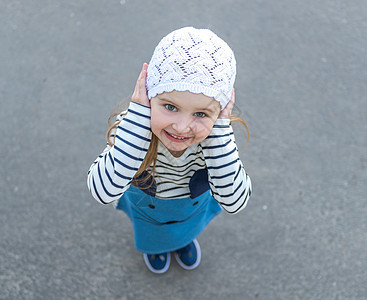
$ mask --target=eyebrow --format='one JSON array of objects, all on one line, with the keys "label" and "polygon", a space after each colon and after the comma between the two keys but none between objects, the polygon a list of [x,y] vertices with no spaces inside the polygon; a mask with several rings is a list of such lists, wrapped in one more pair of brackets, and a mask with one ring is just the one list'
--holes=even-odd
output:
[{"label": "eyebrow", "polygon": [[[213,102],[210,102],[208,106],[204,108],[198,109],[196,110],[199,111],[207,111],[205,112],[213,113],[213,115],[216,111],[215,107]],[[216,100],[211,100],[214,101]]]},{"label": "eyebrow", "polygon": [[212,113],[216,112],[214,111],[216,110],[210,107],[213,107],[213,105],[211,105],[208,107],[200,110],[205,111]]},{"label": "eyebrow", "polygon": [[[204,108],[200,108],[194,109],[198,112],[206,111],[210,113],[215,113],[215,109],[211,108],[212,107],[213,107],[212,103],[214,102],[211,102],[208,107]],[[170,99],[163,97],[161,98],[157,98],[160,100],[166,102],[168,102],[173,105],[179,107],[179,105]],[[211,100],[214,101],[216,100]]]}]

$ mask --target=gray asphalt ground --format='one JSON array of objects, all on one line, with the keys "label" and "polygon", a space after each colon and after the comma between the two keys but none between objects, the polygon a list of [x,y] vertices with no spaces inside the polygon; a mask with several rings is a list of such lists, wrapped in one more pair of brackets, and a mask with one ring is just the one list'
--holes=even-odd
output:
[{"label": "gray asphalt ground", "polygon": [[[123,1],[34,1],[1,1],[0,13],[0,138],[0,222],[0,299],[367,299],[367,209],[365,204],[367,175],[367,1],[313,0],[162,1],[127,0]],[[182,271],[175,262],[164,276],[153,275],[146,269],[141,254],[134,249],[131,224],[126,216],[110,207],[98,204],[87,191],[86,178],[88,167],[104,148],[108,117],[115,104],[131,95],[142,63],[149,60],[155,46],[162,37],[173,30],[188,25],[212,29],[233,47],[237,59],[236,104],[250,127],[251,137],[248,147],[241,151],[241,157],[253,182],[253,195],[245,211],[234,216],[223,213],[212,222],[199,238],[203,254],[201,266],[193,272]],[[236,140],[244,145],[245,137],[239,130]]]}]

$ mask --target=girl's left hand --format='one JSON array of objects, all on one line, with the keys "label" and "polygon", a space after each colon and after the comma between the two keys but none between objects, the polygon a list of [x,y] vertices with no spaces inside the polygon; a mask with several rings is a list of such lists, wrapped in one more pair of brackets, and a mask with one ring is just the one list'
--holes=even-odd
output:
[{"label": "girl's left hand", "polygon": [[226,106],[220,113],[218,117],[218,119],[230,119],[231,114],[235,101],[235,91],[233,87],[232,95],[231,99]]}]

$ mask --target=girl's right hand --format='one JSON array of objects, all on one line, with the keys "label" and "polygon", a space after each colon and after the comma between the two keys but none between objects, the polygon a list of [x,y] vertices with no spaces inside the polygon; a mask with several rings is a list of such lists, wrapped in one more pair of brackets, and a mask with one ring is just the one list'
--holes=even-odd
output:
[{"label": "girl's right hand", "polygon": [[146,81],[148,64],[144,63],[140,74],[137,80],[134,92],[131,98],[131,101],[145,106],[150,107],[150,102],[147,95],[146,85]]}]

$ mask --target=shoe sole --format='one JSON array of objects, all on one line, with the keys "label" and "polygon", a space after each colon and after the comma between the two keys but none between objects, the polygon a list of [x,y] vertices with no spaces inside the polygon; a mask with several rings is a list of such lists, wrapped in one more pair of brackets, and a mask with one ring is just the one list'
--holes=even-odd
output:
[{"label": "shoe sole", "polygon": [[174,255],[177,262],[183,269],[188,270],[192,270],[196,268],[197,268],[201,261],[201,249],[199,244],[197,240],[195,239],[194,238],[193,242],[197,250],[197,259],[195,263],[193,265],[189,266],[185,265],[181,260],[179,257],[177,252],[174,252]]},{"label": "shoe sole", "polygon": [[167,256],[167,260],[166,264],[164,268],[160,270],[154,269],[151,265],[148,259],[148,258],[147,254],[143,253],[144,260],[147,267],[150,271],[156,274],[162,274],[166,272],[169,268],[171,260],[171,255],[168,251]]}]

